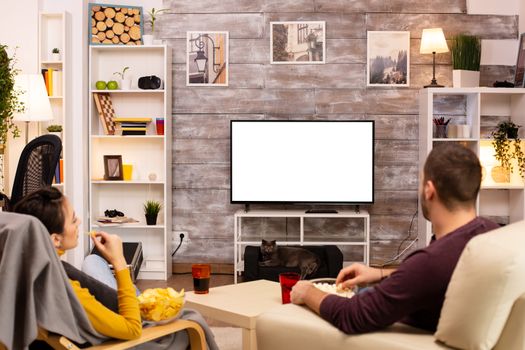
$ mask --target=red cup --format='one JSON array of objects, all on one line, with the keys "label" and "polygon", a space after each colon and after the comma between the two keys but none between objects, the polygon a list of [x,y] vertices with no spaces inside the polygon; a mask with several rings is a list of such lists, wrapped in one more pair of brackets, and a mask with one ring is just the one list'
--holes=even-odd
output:
[{"label": "red cup", "polygon": [[210,275],[211,268],[210,264],[192,264],[192,273],[194,288],[194,294],[205,294],[209,293]]},{"label": "red cup", "polygon": [[282,304],[286,304],[291,302],[290,297],[291,290],[294,285],[300,280],[300,275],[297,273],[291,272],[287,272],[289,273],[283,273],[279,274],[279,281],[281,286],[282,298]]},{"label": "red cup", "polygon": [[164,135],[164,118],[157,118],[156,121],[156,129],[157,135]]}]

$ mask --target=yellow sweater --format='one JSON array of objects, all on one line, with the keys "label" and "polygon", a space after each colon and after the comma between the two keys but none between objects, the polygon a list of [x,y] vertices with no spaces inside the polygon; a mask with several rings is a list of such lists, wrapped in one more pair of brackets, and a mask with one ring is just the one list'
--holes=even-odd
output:
[{"label": "yellow sweater", "polygon": [[135,339],[141,336],[142,327],[139,306],[128,268],[116,272],[118,302],[119,310],[118,314],[107,308],[92,296],[87,288],[82,288],[78,281],[70,280],[72,286],[92,325],[96,331],[106,336],[119,339]]}]

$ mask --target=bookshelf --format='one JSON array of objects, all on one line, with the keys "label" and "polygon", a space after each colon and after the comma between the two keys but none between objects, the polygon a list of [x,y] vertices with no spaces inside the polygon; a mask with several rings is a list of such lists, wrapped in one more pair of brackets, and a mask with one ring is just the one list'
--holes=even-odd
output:
[{"label": "bookshelf", "polygon": [[[113,45],[94,45],[89,47],[89,177],[89,229],[118,234],[124,242],[141,242],[144,256],[144,262],[138,275],[138,279],[151,279],[166,280],[171,274],[171,231],[172,227],[171,194],[172,189],[171,178],[171,52],[167,45],[141,46]],[[101,94],[108,94],[114,114],[111,120],[115,118],[151,118],[151,122],[139,128],[145,129],[145,135],[122,135],[117,122],[115,126],[115,135],[107,134],[94,97],[99,98]],[[103,155],[121,155],[123,164],[131,164],[133,169],[131,179],[127,180],[106,180]],[[126,66],[130,68],[125,75],[131,75],[132,83],[130,90],[101,90],[96,88],[96,82],[114,80],[118,81],[113,73],[121,70]],[[104,215],[106,209],[116,209],[139,222],[118,225],[112,224],[101,224],[96,220]],[[146,200],[157,200],[163,205],[155,225],[147,225],[142,207]],[[156,90],[140,90],[137,85],[138,77],[155,75],[163,80],[163,88]],[[158,135],[155,123],[156,118],[164,118],[164,135]]]},{"label": "bookshelf", "polygon": [[[68,151],[66,146],[67,124],[67,118],[66,111],[68,100],[68,96],[66,86],[66,76],[68,68],[66,31],[67,25],[67,16],[66,12],[40,12],[39,18],[38,53],[39,70],[44,76],[48,92],[48,96],[53,113],[53,120],[40,123],[39,130],[39,134],[44,134],[49,133],[46,128],[51,125],[62,125],[62,132],[57,135],[61,138],[63,146],[60,165],[61,169],[59,172],[63,177],[55,178],[53,186],[58,187],[65,195],[69,192],[66,186],[68,159]],[[56,47],[59,51],[58,57],[52,53]]]}]

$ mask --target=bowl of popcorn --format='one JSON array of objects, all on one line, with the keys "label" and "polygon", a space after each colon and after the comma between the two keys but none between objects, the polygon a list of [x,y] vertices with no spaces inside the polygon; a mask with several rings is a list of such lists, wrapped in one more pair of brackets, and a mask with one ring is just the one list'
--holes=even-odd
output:
[{"label": "bowl of popcorn", "polygon": [[167,288],[158,288],[146,289],[143,293],[138,296],[140,312],[142,320],[146,323],[158,325],[168,323],[174,320],[179,316],[184,304],[184,289],[178,292],[169,287]]},{"label": "bowl of popcorn", "polygon": [[330,294],[334,294],[343,297],[350,298],[354,296],[358,288],[348,289],[344,288],[340,285],[335,284],[336,278],[319,278],[310,280],[315,287],[325,292]]}]

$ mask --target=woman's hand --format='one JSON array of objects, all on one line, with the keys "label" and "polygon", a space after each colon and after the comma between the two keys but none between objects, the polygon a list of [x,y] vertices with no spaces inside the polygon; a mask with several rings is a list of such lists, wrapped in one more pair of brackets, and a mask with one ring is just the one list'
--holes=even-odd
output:
[{"label": "woman's hand", "polygon": [[91,233],[91,237],[95,245],[98,250],[106,259],[109,263],[113,265],[115,272],[125,269],[127,266],[123,253],[122,241],[120,237],[114,234],[109,234],[102,231]]},{"label": "woman's hand", "polygon": [[369,267],[359,263],[354,263],[340,271],[336,279],[336,284],[338,287],[341,283],[342,288],[346,288],[350,289],[357,285],[361,285],[369,283],[376,282],[381,280],[381,270],[376,268]]}]

